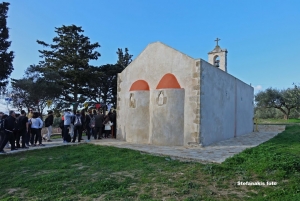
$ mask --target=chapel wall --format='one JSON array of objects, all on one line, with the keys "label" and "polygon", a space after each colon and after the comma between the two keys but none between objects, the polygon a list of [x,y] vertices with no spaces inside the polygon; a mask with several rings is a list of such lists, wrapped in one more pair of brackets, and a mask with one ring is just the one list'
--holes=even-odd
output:
[{"label": "chapel wall", "polygon": [[149,109],[150,97],[150,91],[130,91],[129,96],[129,98],[125,99],[124,99],[128,107],[127,114],[125,118],[126,124],[125,130],[126,136],[126,141],[136,143],[148,143],[149,137],[149,129],[150,113]]},{"label": "chapel wall", "polygon": [[185,111],[185,116],[190,116],[190,118],[191,122],[185,124],[185,129],[186,131],[190,130],[190,134],[185,135],[185,145],[193,145],[198,146],[200,142],[199,134],[200,126],[200,65],[201,59],[196,59],[192,67],[192,72],[191,82],[193,84],[189,87],[190,93],[191,94],[187,97],[186,106],[190,106]]},{"label": "chapel wall", "polygon": [[216,142],[234,137],[240,135],[252,132],[253,126],[252,117],[253,119],[253,105],[250,104],[253,99],[253,88],[227,73],[202,60],[200,68],[201,68],[200,100],[200,140],[202,145],[206,146]]},{"label": "chapel wall", "polygon": [[[184,90],[184,117],[183,144],[186,145],[190,142],[194,142],[199,135],[199,120],[200,122],[199,109],[197,104],[199,101],[199,74],[199,67],[200,65],[198,61],[198,68],[194,59],[170,47],[159,42],[156,42],[148,45],[144,51],[121,73],[118,76],[118,83],[117,122],[117,139],[127,140],[128,130],[125,128],[129,126],[125,119],[128,118],[134,118],[128,116],[129,112],[128,104],[126,99],[129,100],[130,94],[129,90],[132,83],[138,80],[144,80],[149,84],[150,92],[150,101],[149,106],[151,120],[152,110],[155,109],[153,101],[157,97],[151,97],[154,96],[153,90],[155,90],[160,80],[165,74],[170,73],[176,77],[180,85]],[[151,143],[151,137],[153,133],[153,123],[150,119],[149,124],[149,139],[148,143]],[[173,122],[179,121],[177,118],[169,118]],[[177,113],[177,111],[169,111],[172,113]],[[162,114],[165,119],[167,114]]]},{"label": "chapel wall", "polygon": [[253,123],[254,111],[254,88],[248,85],[240,80],[236,79],[237,85],[237,106],[236,121],[237,119],[236,126],[236,136],[238,136],[246,134],[253,131],[253,127],[254,121]]},{"label": "chapel wall", "polygon": [[152,91],[151,102],[152,102],[151,119],[152,133],[150,141],[151,144],[169,146],[184,146],[184,106],[185,100],[184,95],[185,89],[158,89]]}]

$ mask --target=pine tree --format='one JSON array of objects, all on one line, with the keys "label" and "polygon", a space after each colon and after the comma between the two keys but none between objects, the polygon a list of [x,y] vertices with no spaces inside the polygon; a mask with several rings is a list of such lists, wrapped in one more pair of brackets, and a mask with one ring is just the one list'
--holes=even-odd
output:
[{"label": "pine tree", "polygon": [[58,36],[54,37],[53,40],[54,44],[50,45],[42,41],[36,41],[45,47],[50,50],[39,50],[41,56],[44,60],[40,62],[39,66],[42,68],[38,69],[47,77],[47,74],[58,73],[59,77],[53,81],[60,85],[63,91],[60,99],[66,103],[73,104],[73,110],[77,110],[78,103],[84,102],[89,94],[89,83],[92,82],[91,75],[93,74],[91,66],[89,64],[89,60],[96,60],[100,57],[100,53],[94,50],[101,46],[97,43],[91,43],[89,38],[81,33],[84,32],[81,27],[72,25],[70,26],[63,26],[55,30]]},{"label": "pine tree", "polygon": [[7,13],[9,8],[8,8],[10,4],[6,2],[2,2],[4,3],[0,3],[0,89],[4,89],[8,82],[8,80],[7,80],[14,69],[12,64],[14,57],[14,52],[12,51],[8,51],[9,48],[11,44],[11,41],[8,41],[9,35],[9,30],[7,26]]},{"label": "pine tree", "polygon": [[125,54],[124,54],[122,49],[120,48],[119,47],[117,52],[116,52],[118,56],[118,59],[117,64],[123,67],[124,70],[132,61],[132,56],[134,55],[131,55],[127,52],[129,52],[128,48],[125,48]]}]

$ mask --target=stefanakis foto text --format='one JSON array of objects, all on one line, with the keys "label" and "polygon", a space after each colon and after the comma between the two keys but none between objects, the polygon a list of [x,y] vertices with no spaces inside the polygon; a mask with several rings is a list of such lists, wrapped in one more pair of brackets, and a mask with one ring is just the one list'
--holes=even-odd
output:
[{"label": "stefanakis foto text", "polygon": [[276,186],[277,184],[277,182],[272,181],[260,182],[262,181],[250,182],[243,182],[239,181],[238,180],[237,185],[242,186],[269,186],[267,185],[272,186]]}]

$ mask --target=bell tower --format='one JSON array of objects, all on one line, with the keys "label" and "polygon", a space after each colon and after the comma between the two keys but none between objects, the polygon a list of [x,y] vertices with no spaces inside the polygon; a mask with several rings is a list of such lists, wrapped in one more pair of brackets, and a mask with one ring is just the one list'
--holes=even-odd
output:
[{"label": "bell tower", "polygon": [[214,66],[221,69],[222,70],[226,72],[227,72],[227,53],[228,53],[227,49],[222,49],[218,44],[218,43],[221,39],[218,38],[214,41],[216,41],[216,45],[214,49],[210,52],[208,54],[208,62]]}]

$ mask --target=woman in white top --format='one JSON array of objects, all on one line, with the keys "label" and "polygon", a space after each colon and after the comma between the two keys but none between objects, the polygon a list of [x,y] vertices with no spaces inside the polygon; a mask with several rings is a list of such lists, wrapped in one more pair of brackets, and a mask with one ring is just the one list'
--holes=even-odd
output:
[{"label": "woman in white top", "polygon": [[[29,121],[30,126],[31,124],[31,141],[30,139],[31,146],[36,146],[37,141],[39,141],[39,146],[44,146],[44,144],[42,144],[42,141],[41,130],[43,126],[43,122],[39,117],[39,113],[34,111],[33,116]],[[34,136],[35,138],[35,144],[34,141]]]},{"label": "woman in white top", "polygon": [[108,138],[108,136],[111,132],[111,127],[113,124],[110,120],[108,116],[107,115],[103,123],[105,126],[105,138]]}]

